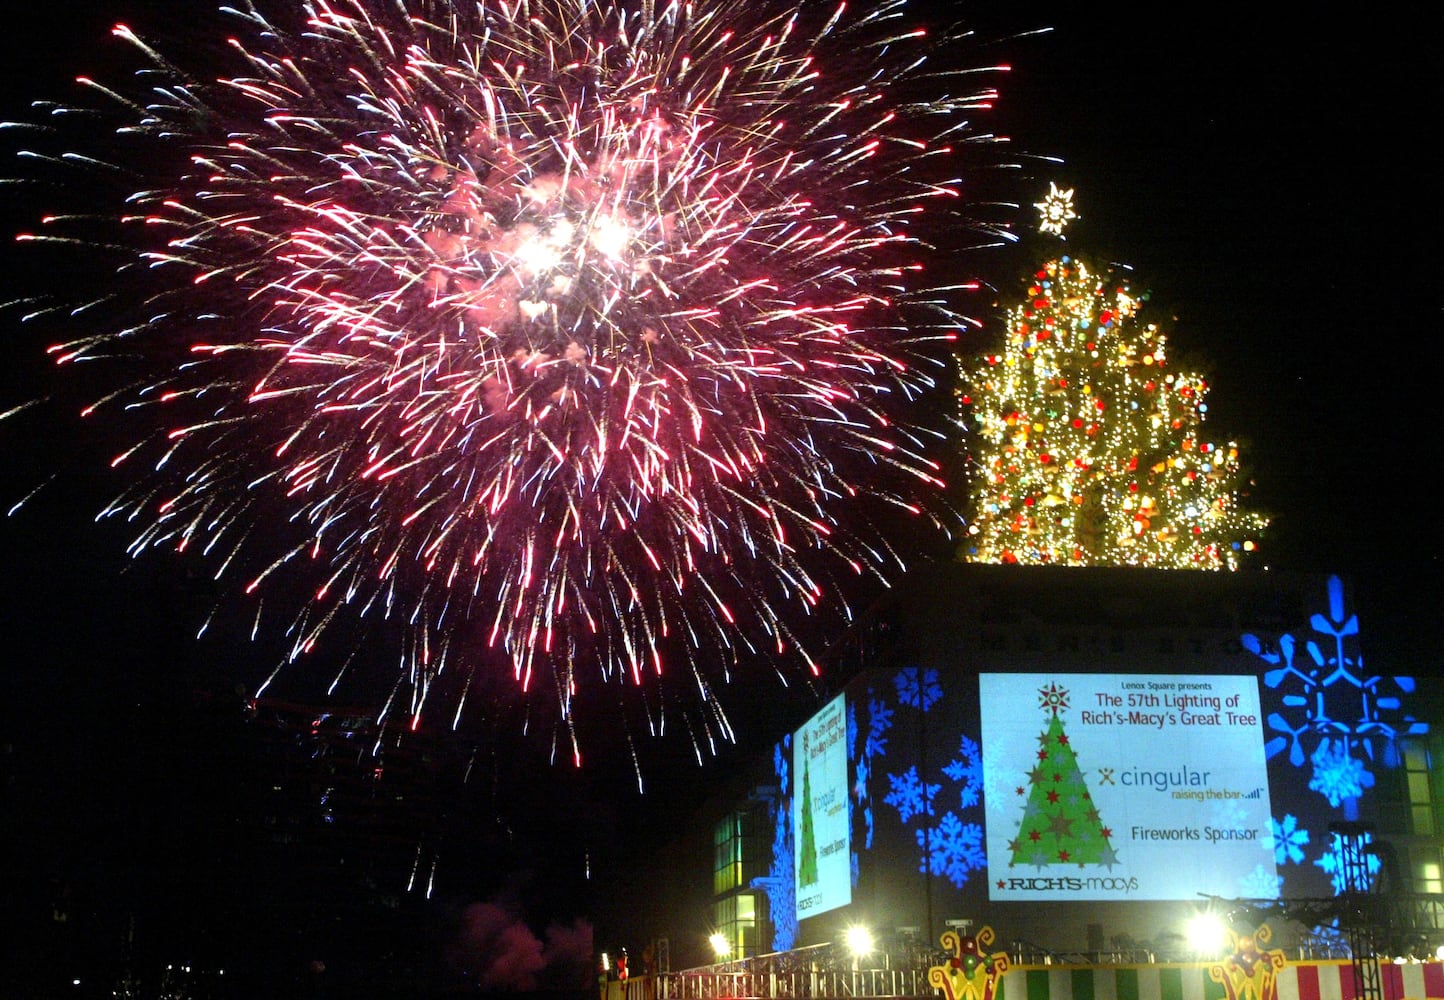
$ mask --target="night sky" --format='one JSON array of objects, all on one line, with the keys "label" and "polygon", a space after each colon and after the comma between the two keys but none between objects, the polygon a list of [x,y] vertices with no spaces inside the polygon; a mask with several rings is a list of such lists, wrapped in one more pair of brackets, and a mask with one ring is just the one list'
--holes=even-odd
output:
[{"label": "night sky", "polygon": [[1074,189],[1080,217],[1072,242],[1083,255],[1133,266],[1136,286],[1151,289],[1176,360],[1198,358],[1213,375],[1208,424],[1214,437],[1237,437],[1257,483],[1254,501],[1274,516],[1260,563],[1280,569],[1343,573],[1356,583],[1367,655],[1389,653],[1387,668],[1436,673],[1441,666],[1431,624],[1441,596],[1441,530],[1428,471],[1438,365],[1439,281],[1424,262],[1438,212],[1428,205],[1430,169],[1418,142],[1439,116],[1429,106],[1440,91],[1438,38],[1420,36],[1391,4],[1365,17],[1313,10],[1305,19],[1265,6],[1224,5],[1133,19],[1041,8],[1059,28],[1035,43],[1009,46],[1013,68],[999,104],[1004,128],[1020,148],[1058,154],[1065,163],[1041,174]]},{"label": "night sky", "polygon": [[[1257,485],[1252,501],[1274,518],[1254,567],[1342,573],[1354,582],[1366,656],[1380,672],[1440,674],[1436,617],[1444,592],[1435,447],[1441,318],[1435,246],[1437,167],[1422,151],[1439,126],[1439,33],[1391,8],[1311,10],[1303,24],[1265,6],[1201,5],[1137,20],[1093,5],[957,6],[988,40],[961,60],[1010,63],[998,108],[978,123],[1009,136],[1021,169],[1009,181],[1022,227],[1051,180],[1076,190],[1071,250],[1131,266],[1170,338],[1174,358],[1199,358],[1212,373],[1209,436],[1238,438]],[[0,508],[7,508],[54,472],[57,478],[17,515],[0,521],[0,623],[7,641],[0,678],[5,827],[18,849],[6,852],[6,882],[21,887],[10,940],[22,941],[55,892],[158,898],[172,926],[196,891],[196,871],[238,894],[266,857],[249,855],[244,810],[271,773],[252,762],[242,707],[247,687],[272,664],[234,632],[194,639],[216,595],[187,569],[153,557],[129,564],[123,529],[91,523],[101,499],[120,484],[96,460],[99,444],[73,420],[33,420],[0,422]],[[665,765],[692,752],[679,735],[640,751],[658,776],[639,800],[621,740],[601,740],[587,779],[557,774],[544,737],[487,734],[482,754],[492,778],[434,786],[446,823],[465,822],[492,853],[490,862],[441,867],[454,881],[440,893],[456,915],[467,902],[504,897],[540,899],[529,918],[572,920],[591,902],[564,897],[589,856],[602,868],[634,816],[669,807],[722,780],[727,762],[764,745],[814,704],[804,691],[774,698],[770,671],[761,671],[766,712],[740,691],[739,748],[703,769]],[[7,22],[0,36],[0,118],[24,117],[29,99],[75,94],[66,81],[116,64],[109,25],[123,19],[144,33],[181,35],[201,4],[47,0],[27,23]],[[40,342],[5,312],[0,412],[54,386]],[[978,295],[968,308],[998,333],[995,305],[1029,261],[1006,249],[968,261],[998,288]],[[24,294],[44,265],[8,249],[0,301]],[[14,188],[0,191],[0,221],[9,232],[32,225],[35,208]],[[93,924],[111,936],[126,908],[110,899]],[[516,844],[545,829],[552,867]],[[519,761],[550,778],[517,783]]]}]

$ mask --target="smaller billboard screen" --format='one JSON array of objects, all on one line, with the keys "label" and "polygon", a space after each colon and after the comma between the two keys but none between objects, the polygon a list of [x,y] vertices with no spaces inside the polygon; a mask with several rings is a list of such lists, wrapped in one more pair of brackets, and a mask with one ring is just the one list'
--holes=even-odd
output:
[{"label": "smaller billboard screen", "polygon": [[799,920],[846,905],[851,901],[851,857],[845,698],[840,694],[796,732],[793,744],[793,814],[795,895]]},{"label": "smaller billboard screen", "polygon": [[1264,737],[1257,682],[1253,676],[1038,674],[981,674],[980,695],[986,810],[986,848],[991,900],[1090,899],[1183,900],[1211,894],[1235,899],[1275,875]]}]

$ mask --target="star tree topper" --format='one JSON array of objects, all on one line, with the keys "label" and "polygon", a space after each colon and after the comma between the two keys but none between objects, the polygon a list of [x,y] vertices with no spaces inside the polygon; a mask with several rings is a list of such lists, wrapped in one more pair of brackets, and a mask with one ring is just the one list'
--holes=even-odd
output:
[{"label": "star tree topper", "polygon": [[1039,707],[1050,712],[1055,718],[1061,710],[1066,710],[1069,706],[1069,693],[1068,689],[1061,687],[1055,682],[1050,682],[1048,686],[1039,689]]},{"label": "star tree topper", "polygon": [[1073,208],[1072,201],[1074,189],[1061,190],[1055,182],[1050,182],[1050,190],[1044,200],[1033,205],[1040,213],[1039,231],[1061,237],[1068,223],[1078,217]]}]

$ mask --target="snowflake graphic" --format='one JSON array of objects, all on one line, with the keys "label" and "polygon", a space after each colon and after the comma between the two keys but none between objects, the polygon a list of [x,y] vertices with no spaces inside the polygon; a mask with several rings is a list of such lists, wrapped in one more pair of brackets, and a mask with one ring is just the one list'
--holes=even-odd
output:
[{"label": "snowflake graphic", "polygon": [[920,674],[918,668],[908,667],[899,671],[895,678],[898,701],[901,704],[927,711],[943,696],[936,669],[929,669]]},{"label": "snowflake graphic", "polygon": [[962,822],[952,811],[943,814],[937,826],[916,830],[916,841],[923,850],[923,857],[919,867],[919,872],[946,877],[956,887],[962,887],[967,880],[970,872],[984,867],[983,830],[978,824]]},{"label": "snowflake graphic", "polygon": [[871,788],[874,757],[885,755],[887,743],[886,734],[892,725],[893,711],[882,698],[876,697],[869,691],[867,701],[867,724],[865,736],[849,704],[849,739],[853,750],[852,757],[855,762],[855,778],[853,788],[853,798],[865,824],[864,850],[872,849],[875,832],[875,821]]},{"label": "snowflake graphic", "polygon": [[885,755],[887,742],[885,735],[892,725],[893,711],[883,699],[870,696],[868,703],[869,725],[865,751],[869,757]]},{"label": "snowflake graphic", "polygon": [[1337,808],[1343,803],[1347,818],[1355,818],[1358,798],[1375,783],[1374,775],[1366,768],[1363,761],[1350,755],[1346,745],[1342,740],[1332,743],[1325,738],[1311,757],[1315,769],[1308,787],[1326,797],[1332,807]]},{"label": "snowflake graphic", "polygon": [[[1351,888],[1346,881],[1344,850],[1342,838],[1337,834],[1331,834],[1331,847],[1313,863],[1322,869],[1330,878],[1334,893],[1338,895]],[[1364,852],[1363,856],[1368,884],[1364,887],[1357,887],[1364,891],[1373,889],[1376,876],[1381,868],[1381,861],[1377,854]],[[1365,832],[1362,836],[1362,841],[1366,846],[1373,838]]]},{"label": "snowflake graphic", "polygon": [[1348,936],[1338,925],[1338,919],[1334,918],[1328,925],[1315,925],[1308,933],[1308,945],[1310,952],[1319,957],[1336,958],[1349,958],[1353,955]]},{"label": "snowflake graphic", "polygon": [[1300,768],[1319,746],[1308,747],[1305,741],[1337,739],[1347,755],[1359,754],[1388,766],[1397,766],[1399,737],[1427,733],[1429,726],[1405,712],[1405,696],[1416,691],[1413,677],[1380,677],[1366,671],[1358,645],[1358,619],[1346,607],[1343,583],[1337,576],[1328,578],[1328,612],[1312,614],[1308,626],[1320,639],[1301,640],[1285,632],[1271,644],[1250,633],[1241,636],[1241,645],[1271,667],[1262,674],[1265,686],[1279,691],[1284,711],[1268,714],[1268,729],[1278,734],[1266,743],[1266,756],[1271,759],[1287,749],[1290,763]]},{"label": "snowflake graphic", "polygon": [[779,780],[779,787],[784,798],[789,793],[789,781],[791,736],[787,735],[774,746],[774,771]]},{"label": "snowflake graphic", "polygon": [[934,815],[933,800],[942,785],[925,783],[920,778],[915,765],[900,775],[889,773],[887,777],[892,789],[884,799],[885,803],[894,806],[898,811],[901,822],[907,823],[915,815]]},{"label": "snowflake graphic", "polygon": [[[1246,633],[1240,640],[1243,647],[1265,663],[1261,684],[1275,693],[1276,707],[1267,711],[1265,757],[1270,761],[1284,761],[1296,768],[1312,767],[1308,788],[1320,794],[1333,809],[1341,809],[1345,819],[1357,819],[1361,799],[1374,784],[1376,767],[1399,767],[1401,739],[1429,733],[1429,725],[1414,717],[1410,703],[1417,686],[1411,676],[1382,677],[1367,671],[1358,644],[1358,618],[1348,609],[1343,581],[1335,575],[1327,580],[1326,609],[1312,614],[1301,628],[1269,638]],[[1303,862],[1303,846],[1310,843],[1309,831],[1291,815],[1273,829],[1272,845],[1277,865]],[[1339,882],[1332,851],[1315,862]],[[1314,829],[1314,842],[1321,840],[1321,831]]]},{"label": "snowflake graphic", "polygon": [[1241,802],[1235,801],[1213,802],[1210,812],[1210,824],[1217,828],[1240,827],[1250,825],[1252,814]]},{"label": "snowflake graphic", "polygon": [[[866,828],[866,846],[870,848],[873,834],[873,821],[871,804],[860,790],[855,790],[855,794],[846,798],[848,829],[853,827],[855,811],[860,808],[863,814]],[[845,703],[845,723],[846,733],[844,746],[849,749],[849,756],[852,761],[857,761],[856,747],[859,730],[856,715],[856,704],[848,699]],[[852,884],[856,885],[859,864],[857,846],[853,843],[850,857],[852,873]]]},{"label": "snowflake graphic", "polygon": [[1238,880],[1240,898],[1263,899],[1278,899],[1283,882],[1283,877],[1259,863],[1250,874]]},{"label": "snowflake graphic", "polygon": [[788,803],[791,735],[774,746],[774,768],[781,794],[768,803],[768,812],[774,831],[771,866],[767,874],[753,878],[749,885],[766,893],[773,918],[773,934],[771,949],[775,951],[788,951],[795,945],[798,933],[794,877],[793,832],[791,813]]},{"label": "snowflake graphic", "polygon": [[961,783],[960,796],[960,808],[966,808],[977,805],[983,782],[983,770],[980,749],[978,743],[964,733],[960,739],[960,759],[955,759],[942,768],[942,773],[955,782]]},{"label": "snowflake graphic", "polygon": [[1282,821],[1270,819],[1270,833],[1266,844],[1271,844],[1277,865],[1283,865],[1290,862],[1297,864],[1302,863],[1305,857],[1303,847],[1309,843],[1309,830],[1299,826],[1297,818],[1292,814],[1285,814]]}]

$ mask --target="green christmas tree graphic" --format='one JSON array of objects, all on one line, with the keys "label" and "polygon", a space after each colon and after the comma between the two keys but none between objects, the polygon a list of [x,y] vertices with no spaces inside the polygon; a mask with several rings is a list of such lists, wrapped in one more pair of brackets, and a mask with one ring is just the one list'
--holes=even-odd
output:
[{"label": "green christmas tree graphic", "polygon": [[1048,729],[1039,736],[1035,765],[1028,773],[1028,785],[1016,787],[1016,794],[1027,799],[1016,838],[1010,841],[1011,865],[1027,864],[1039,869],[1049,864],[1104,865],[1110,870],[1119,859],[1110,842],[1112,830],[1104,825],[1091,796],[1060,713],[1068,708],[1068,691],[1052,682],[1039,690],[1041,708],[1049,713]]},{"label": "green christmas tree graphic", "polygon": [[799,822],[800,831],[798,883],[803,886],[815,884],[818,880],[818,859],[814,833],[810,783],[809,738],[804,734],[802,751],[801,802]]}]

